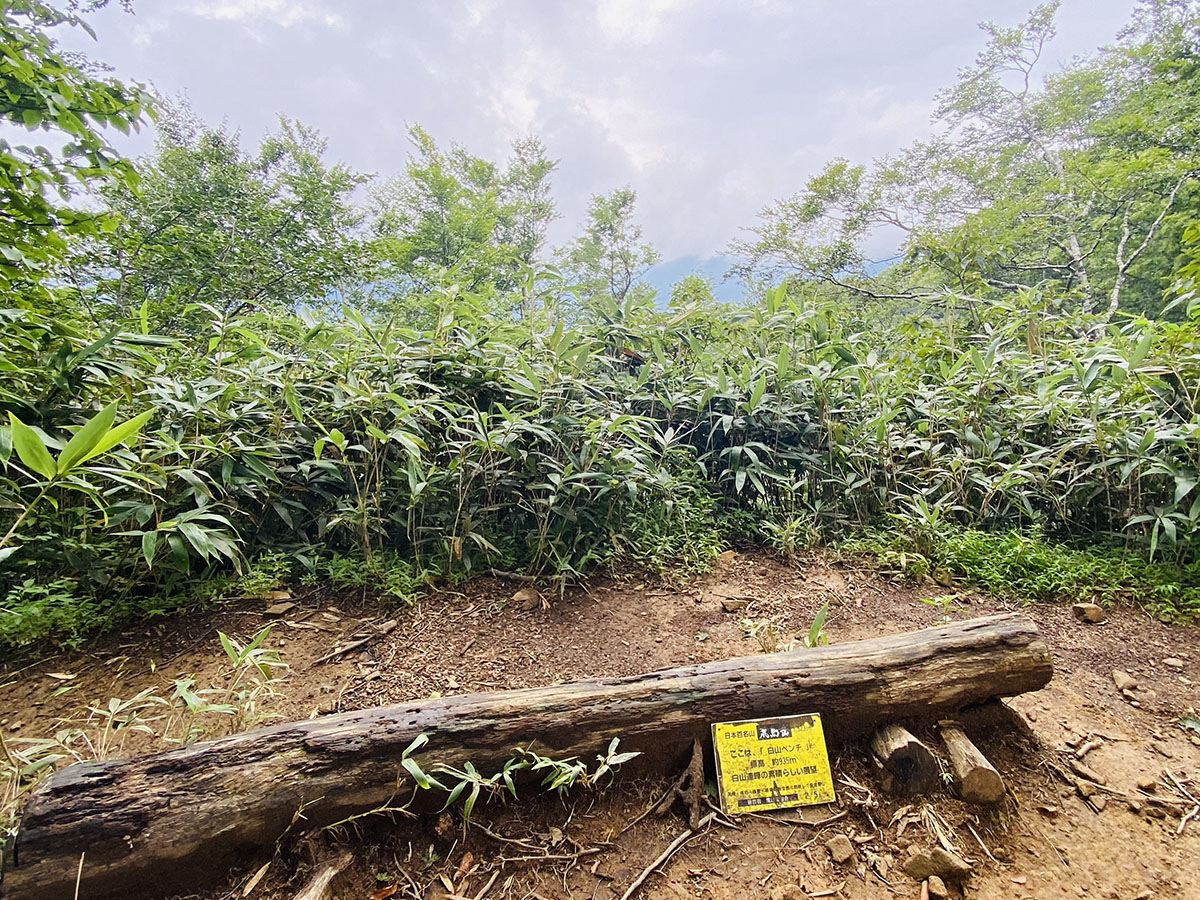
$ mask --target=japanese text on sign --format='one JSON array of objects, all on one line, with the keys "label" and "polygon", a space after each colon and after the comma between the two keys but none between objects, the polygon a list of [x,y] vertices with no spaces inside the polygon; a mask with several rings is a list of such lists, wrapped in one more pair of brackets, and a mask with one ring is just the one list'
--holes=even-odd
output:
[{"label": "japanese text on sign", "polygon": [[819,715],[811,714],[758,720],[714,724],[712,728],[722,806],[728,812],[758,811],[833,802],[835,798],[828,756]]}]

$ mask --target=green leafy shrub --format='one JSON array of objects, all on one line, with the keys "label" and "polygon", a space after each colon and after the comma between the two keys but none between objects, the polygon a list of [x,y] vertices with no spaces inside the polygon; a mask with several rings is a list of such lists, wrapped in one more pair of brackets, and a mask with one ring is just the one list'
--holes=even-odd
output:
[{"label": "green leafy shrub", "polygon": [[[970,316],[952,326],[919,315],[888,329],[865,327],[858,309],[796,293],[785,284],[745,308],[662,312],[642,307],[621,318],[618,350],[609,321],[531,322],[488,311],[461,291],[447,298],[434,328],[404,330],[347,309],[341,317],[305,311],[228,315],[218,310],[196,311],[202,332],[189,341],[146,335],[136,320],[108,338],[86,322],[10,310],[0,337],[2,399],[52,458],[123,396],[139,411],[140,435],[50,477],[13,448],[12,426],[0,430],[0,507],[12,511],[8,547],[20,547],[0,563],[0,589],[66,579],[99,627],[145,610],[167,610],[225,579],[266,583],[282,576],[283,563],[408,599],[429,576],[457,579],[494,567],[572,578],[624,558],[655,570],[702,567],[728,538],[765,543],[786,554],[870,528],[904,537],[879,549],[905,570],[966,569],[982,584],[1037,597],[1087,592],[1085,563],[1042,558],[1040,546],[1000,548],[1026,568],[992,572],[982,550],[952,534],[1039,534],[1055,545],[1080,537],[1117,546],[1152,590],[1145,600],[1190,610],[1189,570],[1200,546],[1200,445],[1194,384],[1200,383],[1200,304],[1180,323],[1135,320],[1119,325],[1048,312],[1048,301],[1033,294],[1004,305],[959,298]],[[1100,568],[1094,577],[1127,582]]]}]

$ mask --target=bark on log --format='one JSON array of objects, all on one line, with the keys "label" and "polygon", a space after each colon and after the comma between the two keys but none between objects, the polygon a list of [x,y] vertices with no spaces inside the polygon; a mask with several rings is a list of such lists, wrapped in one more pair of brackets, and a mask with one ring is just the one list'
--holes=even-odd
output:
[{"label": "bark on log", "polygon": [[497,771],[519,746],[535,746],[543,755],[591,758],[618,735],[622,750],[643,751],[641,763],[662,769],[683,764],[695,737],[707,740],[711,722],[818,712],[832,744],[874,729],[880,721],[953,715],[963,705],[1038,689],[1049,681],[1053,668],[1048,648],[1031,619],[1016,614],[988,617],[864,641],[693,665],[644,675],[574,682],[550,687],[432,699],[273,726],[144,757],[74,764],[54,774],[29,798],[2,883],[8,900],[70,900],[81,852],[86,851],[80,898],[136,900],[225,879],[231,870],[262,861],[302,809],[305,827],[318,827],[380,806],[412,786],[400,766],[401,751],[422,732],[430,739],[416,759],[427,771],[438,763],[460,766],[469,759],[483,772]]},{"label": "bark on log", "polygon": [[947,720],[940,723],[939,729],[947,750],[959,797],[964,801],[977,804],[994,805],[1003,801],[1006,791],[1003,779],[984,755],[970,740],[957,722]]},{"label": "bark on log", "polygon": [[887,775],[885,786],[888,791],[903,795],[924,794],[932,792],[938,785],[940,778],[940,768],[931,750],[922,742],[901,725],[893,723],[882,727],[875,734],[871,742],[873,752],[885,768]]}]

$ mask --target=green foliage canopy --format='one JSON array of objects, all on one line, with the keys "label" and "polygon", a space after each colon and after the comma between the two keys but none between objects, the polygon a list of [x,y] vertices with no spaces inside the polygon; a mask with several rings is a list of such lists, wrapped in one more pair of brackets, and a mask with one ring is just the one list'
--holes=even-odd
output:
[{"label": "green foliage canopy", "polygon": [[[877,299],[917,299],[948,289],[1002,295],[1040,286],[1073,299],[1085,313],[1095,311],[1111,317],[1119,308],[1157,314],[1170,285],[1182,227],[1197,218],[1200,180],[1200,12],[1192,2],[1146,0],[1117,42],[1059,71],[1042,76],[1045,49],[1054,36],[1057,1],[1035,8],[1019,26],[982,25],[989,41],[973,65],[962,70],[956,84],[940,94],[935,118],[942,132],[870,167],[835,159],[794,196],[765,209],[750,237],[730,247],[741,259],[734,272],[750,279],[796,275]],[[876,274],[863,245],[881,229],[898,229],[904,262]]]},{"label": "green foliage canopy", "polygon": [[111,126],[123,132],[138,127],[149,104],[143,89],[93,74],[89,66],[60,52],[51,35],[57,28],[88,28],[79,17],[34,0],[5,3],[0,11],[0,117],[9,124],[33,133],[42,132],[62,141],[58,150],[41,145],[12,144],[8,139],[0,139],[0,290],[9,295],[37,290],[64,255],[68,236],[96,234],[113,225],[111,217],[71,205],[69,201],[89,184],[104,183],[132,187],[136,182],[135,168],[112,149],[100,131]]},{"label": "green foliage canopy", "polygon": [[340,164],[328,165],[323,160],[327,142],[311,129],[281,117],[277,133],[268,136],[252,156],[241,149],[238,135],[199,124],[185,106],[165,106],[159,118],[157,149],[141,164],[139,185],[117,184],[105,187],[100,196],[116,228],[77,244],[68,271],[80,305],[99,322],[145,310],[145,327],[166,331],[189,330],[194,311],[202,305],[230,317],[258,308],[282,308],[299,302],[320,303],[353,290],[370,268],[369,242],[357,233],[362,217],[351,202],[354,191],[368,179]]}]

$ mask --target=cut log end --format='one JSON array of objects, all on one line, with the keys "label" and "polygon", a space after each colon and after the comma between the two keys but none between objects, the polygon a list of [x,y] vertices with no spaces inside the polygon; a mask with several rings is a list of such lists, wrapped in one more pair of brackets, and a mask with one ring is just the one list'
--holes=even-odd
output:
[{"label": "cut log end", "polygon": [[940,732],[948,753],[958,796],[966,802],[983,805],[995,805],[1002,802],[1006,793],[1005,783],[999,773],[968,737],[956,721],[945,720],[940,723]]},{"label": "cut log end", "polygon": [[890,792],[902,795],[922,794],[932,792],[938,785],[940,774],[939,766],[931,750],[922,742],[901,725],[889,724],[876,731],[871,742],[872,749],[887,773],[886,786]]}]

